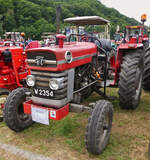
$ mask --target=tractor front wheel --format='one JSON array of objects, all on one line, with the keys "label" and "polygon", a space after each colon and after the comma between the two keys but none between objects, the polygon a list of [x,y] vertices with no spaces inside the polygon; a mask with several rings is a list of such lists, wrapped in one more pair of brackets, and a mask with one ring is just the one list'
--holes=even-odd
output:
[{"label": "tractor front wheel", "polygon": [[87,151],[91,153],[97,155],[102,153],[106,147],[109,141],[110,134],[112,126],[113,113],[113,109],[112,105],[109,101],[101,100],[96,103],[93,111],[91,115],[88,120],[88,124],[87,126],[85,139]]},{"label": "tractor front wheel", "polygon": [[25,88],[18,88],[14,90],[9,94],[9,95],[6,101],[3,112],[4,114],[4,121],[8,127],[16,132],[19,132],[32,125],[33,121],[32,120],[31,115],[24,114],[23,103],[24,102],[26,101],[26,96],[25,92],[29,92],[29,89]]},{"label": "tractor front wheel", "polygon": [[143,50],[141,49],[138,49],[134,50],[130,50],[127,54],[126,52],[124,58],[123,56],[123,61],[121,66],[121,70],[119,80],[119,99],[121,108],[126,109],[135,109],[137,108],[140,101],[140,98],[142,89],[143,73],[144,67],[144,63],[142,54]]}]

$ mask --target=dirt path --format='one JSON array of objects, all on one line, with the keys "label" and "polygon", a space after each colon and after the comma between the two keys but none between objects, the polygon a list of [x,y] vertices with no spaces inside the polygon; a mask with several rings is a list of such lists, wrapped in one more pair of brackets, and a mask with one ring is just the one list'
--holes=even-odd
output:
[{"label": "dirt path", "polygon": [[[55,151],[52,156],[54,158],[52,158],[45,156],[44,156],[40,154],[36,154],[30,151],[24,150],[25,149],[20,149],[20,148],[13,145],[8,144],[0,143],[0,160],[79,160],[79,156],[75,154],[76,153],[69,150],[63,149],[65,148],[60,148],[59,150],[55,150]],[[82,159],[90,160],[90,158],[86,157],[87,158],[82,158],[85,156],[80,156],[81,160]],[[93,158],[96,160],[98,159]]]},{"label": "dirt path", "polygon": [[12,155],[14,159],[15,157],[15,160],[18,159],[18,160],[20,159],[24,160],[22,159],[35,160],[54,160],[48,157],[45,157],[41,155],[37,154],[35,154],[31,152],[21,149],[18,148],[18,147],[8,144],[6,144],[0,143],[0,149],[3,150],[1,154],[1,156],[2,156],[6,159],[10,160],[11,157],[12,159]]}]

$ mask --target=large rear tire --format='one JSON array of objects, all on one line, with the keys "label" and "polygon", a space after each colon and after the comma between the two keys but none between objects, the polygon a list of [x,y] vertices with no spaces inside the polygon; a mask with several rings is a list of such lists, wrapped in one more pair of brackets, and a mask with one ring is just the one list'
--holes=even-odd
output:
[{"label": "large rear tire", "polygon": [[144,71],[143,84],[143,88],[148,91],[150,91],[150,49],[149,47],[146,51],[144,59]]},{"label": "large rear tire", "polygon": [[110,134],[112,126],[113,113],[113,109],[112,105],[109,101],[101,100],[96,103],[93,111],[91,115],[88,120],[88,124],[87,126],[85,139],[87,151],[91,153],[97,155],[102,153],[106,147],[109,141]]},{"label": "large rear tire", "polygon": [[23,103],[24,102],[26,101],[26,97],[25,92],[27,92],[30,90],[26,88],[18,88],[14,90],[9,94],[9,95],[6,101],[3,112],[4,114],[4,121],[9,128],[16,132],[18,132],[22,131],[26,128],[27,128],[32,125],[33,121],[32,120],[31,115],[24,114]]},{"label": "large rear tire", "polygon": [[144,67],[143,56],[142,52],[144,51],[141,49],[137,49],[135,50],[131,50],[127,52],[123,58],[123,62],[122,62],[120,75],[119,82],[119,99],[121,108],[126,109],[135,109],[137,108],[140,101],[140,98],[142,89],[143,71]]}]

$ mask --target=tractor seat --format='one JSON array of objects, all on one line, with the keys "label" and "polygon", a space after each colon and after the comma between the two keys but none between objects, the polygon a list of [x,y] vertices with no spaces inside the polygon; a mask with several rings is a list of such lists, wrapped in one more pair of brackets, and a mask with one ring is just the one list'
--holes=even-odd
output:
[{"label": "tractor seat", "polygon": [[111,40],[105,39],[97,39],[95,42],[96,45],[102,48],[107,52],[112,50]]}]

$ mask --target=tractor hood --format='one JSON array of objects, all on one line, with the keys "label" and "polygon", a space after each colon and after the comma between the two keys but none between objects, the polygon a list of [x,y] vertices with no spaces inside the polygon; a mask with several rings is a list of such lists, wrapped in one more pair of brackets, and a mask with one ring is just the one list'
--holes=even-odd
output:
[{"label": "tractor hood", "polygon": [[88,63],[90,63],[92,59],[92,56],[96,55],[97,51],[97,47],[94,43],[84,42],[73,42],[69,43],[65,43],[63,46],[63,48],[59,48],[59,46],[55,45],[55,46],[32,49],[29,49],[27,52],[27,59],[28,67],[31,69],[33,69],[38,70],[36,69],[51,71],[62,71],[67,69],[74,68],[81,65]]}]

